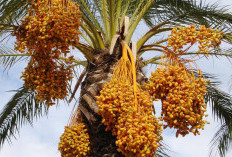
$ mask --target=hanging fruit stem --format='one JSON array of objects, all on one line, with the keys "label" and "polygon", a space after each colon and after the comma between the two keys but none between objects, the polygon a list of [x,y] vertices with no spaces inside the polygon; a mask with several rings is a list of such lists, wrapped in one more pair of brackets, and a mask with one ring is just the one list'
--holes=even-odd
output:
[{"label": "hanging fruit stem", "polygon": [[135,103],[135,107],[137,107],[137,102],[138,104],[137,99],[137,93],[136,95],[137,89],[136,75],[136,71],[134,57],[132,52],[128,45],[126,43],[122,42],[123,52],[123,58],[126,60],[128,60],[128,57],[127,52],[128,52],[130,57],[131,65],[130,69],[132,70],[132,75],[133,83],[132,81],[134,90]]}]

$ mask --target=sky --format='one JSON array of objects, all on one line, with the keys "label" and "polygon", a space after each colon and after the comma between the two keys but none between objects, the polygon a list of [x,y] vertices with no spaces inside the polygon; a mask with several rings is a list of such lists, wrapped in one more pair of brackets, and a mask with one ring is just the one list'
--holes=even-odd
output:
[{"label": "sky", "polygon": [[[60,153],[57,149],[58,144],[60,135],[64,132],[64,126],[67,125],[70,113],[71,113],[74,103],[73,101],[70,105],[62,103],[57,107],[55,106],[50,108],[48,116],[39,119],[34,121],[33,126],[28,125],[24,125],[20,130],[20,134],[17,134],[15,139],[12,138],[12,143],[10,144],[6,142],[2,148],[0,148],[0,157],[16,157],[14,156],[23,157],[60,157]],[[192,135],[188,135],[184,137],[180,137],[176,138],[174,130],[168,130],[163,133],[164,140],[169,146],[172,151],[171,157],[206,157],[209,155],[210,141],[220,125],[213,118],[209,107],[207,110],[209,116],[207,120],[212,124],[206,125],[205,130],[201,131],[201,135],[197,136]],[[23,85],[23,81],[19,79],[24,68],[27,65],[23,62],[14,67],[7,73],[3,73],[1,66],[0,69],[0,112],[3,107],[6,104],[13,94],[10,90],[17,89]],[[221,89],[232,94],[232,93],[229,89],[229,82],[231,78],[232,73],[231,72],[232,65],[224,58],[220,60],[213,58],[208,59],[210,60],[202,60],[197,63],[203,71],[215,74],[217,75],[219,80],[222,82]],[[213,1],[208,0],[205,2],[216,2],[222,6],[227,5],[231,5],[232,9],[232,0],[223,0]],[[143,70],[146,71],[149,77],[150,70],[154,67],[149,67]],[[232,151],[226,156],[228,157],[232,157]],[[134,37],[134,39],[138,38],[142,34],[138,34],[138,37]],[[159,104],[157,104],[157,108],[159,108]]]}]

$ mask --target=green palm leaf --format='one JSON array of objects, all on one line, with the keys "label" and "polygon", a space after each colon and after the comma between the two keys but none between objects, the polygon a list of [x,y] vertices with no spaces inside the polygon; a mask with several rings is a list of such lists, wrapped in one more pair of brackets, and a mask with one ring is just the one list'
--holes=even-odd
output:
[{"label": "green palm leaf", "polygon": [[27,12],[26,12],[29,6],[28,1],[24,0],[2,0],[0,3],[0,35],[1,35],[8,32],[12,32],[13,29],[18,26],[19,21],[22,17],[26,15]]},{"label": "green palm leaf", "polygon": [[[212,110],[213,116],[215,119],[221,123],[221,126],[215,134],[211,141],[210,157],[212,155],[218,154],[223,157],[225,156],[229,149],[232,143],[232,96],[229,94],[218,89],[218,85],[221,83],[217,81],[212,81],[215,80],[215,76],[210,74],[204,73],[203,72],[204,77],[207,79],[213,80],[207,85],[207,90],[208,92],[205,97],[205,102],[209,105]],[[196,70],[194,73],[196,74]]]},{"label": "green palm leaf", "polygon": [[229,149],[232,143],[232,99],[231,95],[228,94],[215,88],[216,87],[208,87],[208,93],[206,97],[206,99],[209,103],[210,102],[214,117],[221,122],[222,126],[218,129],[217,133],[216,133],[211,141],[211,155],[216,152],[220,154],[220,156],[224,157]]},{"label": "green palm leaf", "polygon": [[208,85],[207,89],[208,93],[206,95],[206,99],[205,97],[207,103],[211,104],[212,110],[214,117],[222,123],[226,123],[230,124],[230,120],[232,117],[232,97],[228,94],[218,89],[217,88],[210,85]]},{"label": "green palm leaf", "polygon": [[172,152],[169,147],[168,145],[163,142],[159,143],[161,144],[161,146],[157,148],[156,156],[159,157],[170,157],[170,156]]},{"label": "green palm leaf", "polygon": [[220,154],[221,157],[225,157],[226,153],[228,152],[230,147],[231,147],[231,145],[232,135],[231,137],[232,132],[231,128],[232,120],[229,125],[224,123],[224,124],[221,125],[221,126],[216,133],[211,141],[211,145],[210,156],[214,156],[216,154]]},{"label": "green palm leaf", "polygon": [[2,0],[0,3],[0,20],[1,22],[10,21],[12,22],[12,24],[16,22],[17,23],[20,18],[26,14],[26,10],[27,10],[29,5],[27,0]]},{"label": "green palm leaf", "polygon": [[28,59],[29,55],[25,54],[18,53],[12,49],[5,46],[1,44],[0,47],[0,64],[4,69],[4,71],[8,70],[16,63],[25,59]]},{"label": "green palm leaf", "polygon": [[144,19],[147,24],[151,26],[154,25],[154,22],[159,23],[166,21],[168,21],[175,25],[178,24],[198,24],[205,25],[212,28],[212,27],[221,28],[221,30],[228,31],[231,26],[232,22],[232,14],[228,12],[228,10],[224,7],[220,7],[216,4],[206,4],[201,0],[198,4],[197,1],[189,0],[157,0],[151,7],[144,16]]},{"label": "green palm leaf", "polygon": [[28,89],[22,87],[22,88],[16,90],[16,93],[5,106],[2,111],[0,115],[0,146],[2,146],[6,140],[11,141],[11,136],[14,136],[18,131],[19,133],[19,129],[22,125],[27,123],[32,124],[34,118],[38,118],[45,114],[46,115],[47,114],[47,110],[42,102],[37,102],[35,96],[35,92],[33,92]]}]

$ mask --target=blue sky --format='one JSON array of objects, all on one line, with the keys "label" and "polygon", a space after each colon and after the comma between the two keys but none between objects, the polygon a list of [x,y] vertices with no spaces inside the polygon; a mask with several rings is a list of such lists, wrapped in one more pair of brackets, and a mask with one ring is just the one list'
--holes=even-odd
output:
[{"label": "blue sky", "polygon": [[[67,124],[70,113],[71,113],[74,102],[72,104],[68,106],[67,104],[61,103],[58,108],[55,106],[50,109],[48,117],[44,117],[35,121],[32,128],[29,124],[24,126],[20,129],[20,134],[16,136],[18,140],[12,139],[12,144],[5,143],[3,147],[0,151],[0,157],[16,157],[14,156],[22,157],[61,157],[57,149],[58,144],[60,135],[63,133],[64,127]],[[206,126],[205,130],[201,131],[201,135],[199,136],[188,135],[182,139],[182,137],[176,138],[175,133],[171,130],[165,131],[163,135],[166,143],[169,144],[171,150],[177,153],[172,153],[172,157],[207,157],[209,152],[210,142],[214,134],[219,127],[219,124],[213,120],[211,114],[210,109],[208,109],[209,116],[208,120],[212,123]],[[2,69],[0,66],[0,103],[1,101],[0,110],[4,106],[11,97],[13,93],[7,91],[16,89],[22,86],[23,82],[19,78],[21,75],[21,73],[26,65],[25,63],[21,63],[14,67],[7,73],[2,74]],[[211,73],[218,75],[219,80],[222,81],[221,89],[227,92],[229,92],[228,84],[232,74],[231,71],[232,65],[225,59],[217,60],[216,58],[212,59],[208,60],[202,60],[197,63],[202,69],[203,71]],[[232,0],[217,0],[212,1],[208,0],[205,2],[217,2],[221,5],[232,5]],[[148,76],[152,67],[145,68]],[[143,34],[137,34],[139,35],[134,37],[135,40]],[[232,152],[230,152],[227,157],[232,157]]]}]

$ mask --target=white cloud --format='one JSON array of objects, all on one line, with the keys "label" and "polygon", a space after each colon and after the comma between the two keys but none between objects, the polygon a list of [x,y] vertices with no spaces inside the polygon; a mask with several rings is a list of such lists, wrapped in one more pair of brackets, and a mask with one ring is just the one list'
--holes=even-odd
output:
[{"label": "white cloud", "polygon": [[3,157],[11,157],[15,156],[28,157],[52,157],[59,156],[59,151],[58,153],[56,145],[52,145],[46,142],[41,142],[41,139],[40,141],[39,136],[29,132],[28,133],[21,136],[21,138],[14,142],[12,146],[6,145],[3,148],[3,149],[0,154]]}]

